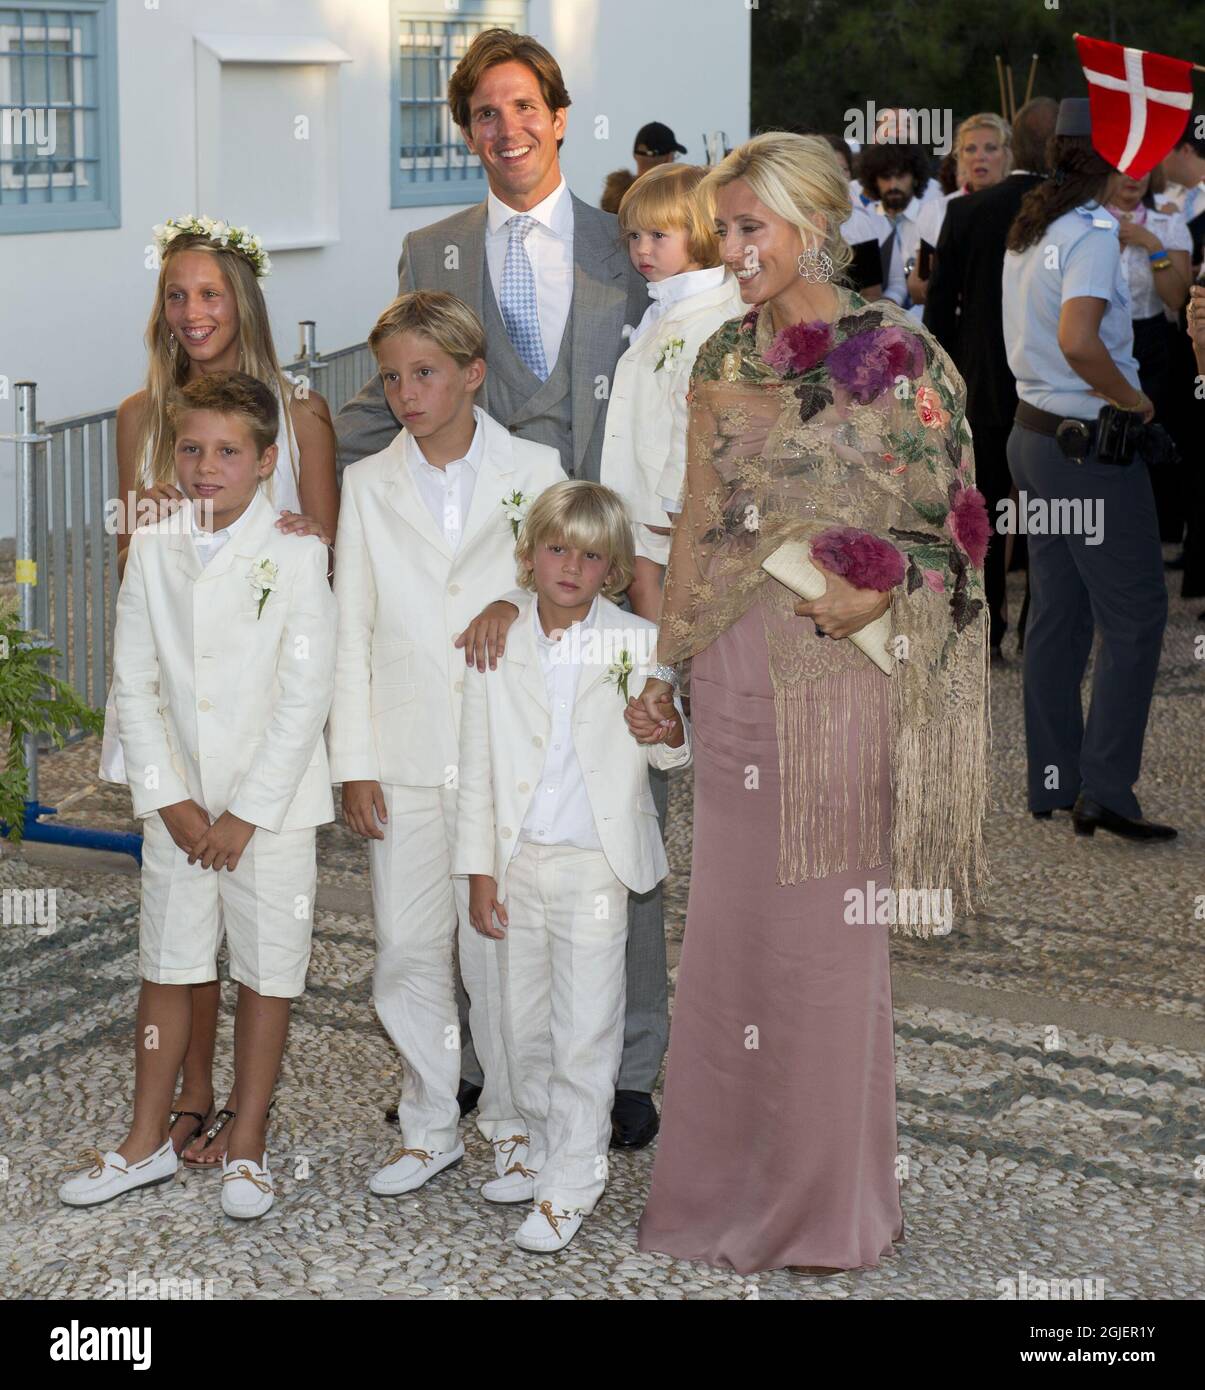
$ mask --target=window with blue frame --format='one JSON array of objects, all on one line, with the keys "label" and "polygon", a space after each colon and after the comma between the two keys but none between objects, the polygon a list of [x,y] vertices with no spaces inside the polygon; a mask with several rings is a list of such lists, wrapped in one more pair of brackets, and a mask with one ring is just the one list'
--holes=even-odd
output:
[{"label": "window with blue frame", "polygon": [[475,36],[486,28],[501,27],[522,32],[527,21],[523,0],[460,0],[455,6],[435,8],[428,0],[394,0],[391,7],[392,45],[392,206],[397,207],[432,204],[471,203],[484,198],[487,185],[478,160],[468,150],[451,117],[446,98],[449,77]]},{"label": "window with blue frame", "polygon": [[77,0],[61,5],[7,4],[0,0],[0,234],[120,226],[117,138],[116,37],[115,0]]}]

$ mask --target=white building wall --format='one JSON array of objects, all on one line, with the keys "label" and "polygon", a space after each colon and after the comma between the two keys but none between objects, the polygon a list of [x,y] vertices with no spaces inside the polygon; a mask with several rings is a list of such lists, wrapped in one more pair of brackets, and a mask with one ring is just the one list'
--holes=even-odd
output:
[{"label": "white building wall", "polygon": [[[146,263],[151,227],[169,216],[197,212],[244,222],[238,206],[198,206],[197,64],[194,34],[307,35],[325,38],[351,57],[335,68],[338,117],[337,239],[318,247],[276,251],[265,289],[282,361],[296,356],[299,319],[316,319],[319,348],[335,349],[361,340],[396,289],[396,262],[405,232],[445,216],[455,207],[390,209],[390,89],[392,42],[389,0],[246,0],[118,0],[121,227],[106,230],[0,235],[0,381],[36,380],[40,418],[52,420],[111,407],[141,384],[145,368],[143,336],[157,272]],[[528,29],[558,56],[572,101],[562,161],[569,184],[585,200],[596,203],[606,172],[628,163],[635,131],[649,119],[671,125],[693,161],[704,162],[702,132],[723,128],[731,145],[748,135],[750,8],[736,0],[530,0]],[[14,532],[14,466],[12,446],[0,444],[0,536]],[[0,434],[12,430],[13,402],[0,399]],[[247,125],[248,146],[258,139],[254,124]]]}]

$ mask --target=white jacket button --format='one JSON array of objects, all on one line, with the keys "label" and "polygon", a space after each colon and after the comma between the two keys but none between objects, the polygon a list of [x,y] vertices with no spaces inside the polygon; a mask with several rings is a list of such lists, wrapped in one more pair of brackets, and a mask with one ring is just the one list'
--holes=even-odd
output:
[{"label": "white jacket button", "polygon": [[524,781],[520,781],[517,786],[517,790],[521,793],[525,793],[529,791],[530,787],[528,783]]},{"label": "white jacket button", "polygon": [[539,748],[543,746],[543,738],[537,735],[538,736],[533,736],[532,742],[535,747]]},{"label": "white jacket button", "polygon": [[206,699],[201,699],[198,704],[198,709],[202,711],[209,711],[212,707],[211,703]]},{"label": "white jacket button", "polygon": [[500,832],[501,838],[510,838],[513,832],[508,828],[503,827]]},{"label": "white jacket button", "polygon": [[448,586],[448,593],[454,596],[459,594],[461,590],[459,584],[453,583]]}]

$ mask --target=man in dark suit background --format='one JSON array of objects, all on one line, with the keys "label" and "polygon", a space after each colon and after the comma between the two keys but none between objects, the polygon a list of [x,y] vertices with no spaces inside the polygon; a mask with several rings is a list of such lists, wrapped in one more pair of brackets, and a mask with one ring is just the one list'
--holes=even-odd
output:
[{"label": "man in dark suit background", "polygon": [[[927,294],[924,323],[951,355],[967,385],[967,417],[972,429],[977,481],[995,526],[998,502],[1010,494],[1011,484],[1006,448],[1017,406],[1015,384],[1006,357],[1002,316],[1002,276],[1008,231],[1025,195],[1046,175],[1046,144],[1053,133],[1059,105],[1051,98],[1035,98],[1018,110],[1012,137],[1014,172],[996,186],[949,201]],[[985,590],[990,612],[990,639],[993,661],[1003,660],[1000,646],[1007,626],[1004,616],[1005,588],[1004,536],[994,534],[985,565]]]}]

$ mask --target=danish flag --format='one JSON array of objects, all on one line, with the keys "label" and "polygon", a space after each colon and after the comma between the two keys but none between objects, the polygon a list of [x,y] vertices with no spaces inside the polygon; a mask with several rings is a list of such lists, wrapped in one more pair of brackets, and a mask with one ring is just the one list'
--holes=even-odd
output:
[{"label": "danish flag", "polygon": [[1106,161],[1131,177],[1139,180],[1172,150],[1183,133],[1192,104],[1191,62],[1077,35],[1075,40],[1089,88],[1093,146]]}]

